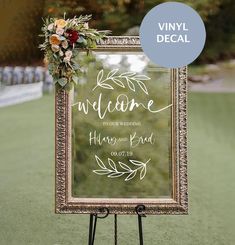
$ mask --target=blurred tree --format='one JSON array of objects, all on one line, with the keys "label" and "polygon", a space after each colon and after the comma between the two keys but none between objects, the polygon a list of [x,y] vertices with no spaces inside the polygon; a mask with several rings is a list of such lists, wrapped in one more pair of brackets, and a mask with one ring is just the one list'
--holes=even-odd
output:
[{"label": "blurred tree", "polygon": [[20,0],[22,1],[14,0],[4,0],[0,2],[0,27],[1,31],[0,40],[0,64],[2,65],[6,64],[15,65],[26,65],[38,60],[42,57],[42,53],[38,48],[39,40],[38,35],[40,31],[42,24],[42,19],[44,4],[44,0],[30,1],[32,0]]},{"label": "blurred tree", "polygon": [[[34,63],[42,58],[42,53],[38,49],[39,40],[38,35],[42,25],[41,16],[53,16],[57,17],[62,16],[66,12],[68,17],[73,17],[74,15],[87,14],[93,14],[93,19],[90,25],[99,29],[111,29],[114,35],[123,35],[130,27],[139,26],[145,14],[156,5],[167,1],[155,0],[88,0],[84,1],[80,0],[40,0],[36,1],[28,0],[2,0],[0,3],[0,26],[1,30],[0,41],[0,64],[29,64]],[[196,62],[213,62],[217,60],[234,57],[235,53],[235,4],[234,0],[184,0],[179,2],[183,2],[191,6],[199,12],[205,22],[207,33],[207,40],[205,49]]]},{"label": "blurred tree", "polygon": [[202,54],[199,61],[204,63],[207,62],[214,62],[218,60],[229,59],[235,57],[235,0],[222,0],[218,6],[217,10],[207,17],[205,25],[206,25],[207,35],[206,45]]},{"label": "blurred tree", "polygon": [[139,25],[146,11],[144,11],[144,1],[134,0],[120,0],[116,1],[112,0],[111,1],[103,0],[95,0],[97,1],[90,0],[86,1],[74,0],[59,0],[57,1],[47,0],[46,8],[44,13],[54,16],[63,16],[63,13],[66,12],[68,17],[71,17],[75,15],[86,14],[93,14],[93,19],[91,25],[99,29],[109,29],[113,31],[113,35],[118,35],[122,34],[129,28],[135,25]]},{"label": "blurred tree", "polygon": [[[90,24],[96,28],[105,29],[111,29],[113,35],[120,35],[126,32],[131,27],[140,25],[142,19],[147,12],[156,5],[168,1],[154,0],[107,0],[89,0],[85,1],[77,0],[57,0],[59,1],[46,0],[45,14],[57,16],[62,16],[65,11],[68,16],[93,13],[93,20]],[[219,59],[230,58],[235,55],[235,8],[234,0],[200,0],[196,1],[192,0],[177,1],[182,2],[187,4],[197,10],[205,22],[207,33],[207,40],[205,49],[196,62],[213,62]]]},{"label": "blurred tree", "polygon": [[[88,14],[92,13],[94,18],[93,24],[102,28],[108,28],[112,30],[114,35],[123,33],[129,28],[140,24],[142,19],[147,12],[156,5],[168,1],[156,0],[113,0],[89,0],[85,1],[77,0],[57,0],[59,1],[46,0],[46,6],[45,13],[56,16],[63,15],[64,11],[69,16],[84,14]],[[209,18],[208,17],[217,13],[220,7],[221,3],[227,0],[200,0],[196,1],[190,0],[185,0],[183,1],[177,1],[179,2],[183,2],[191,6],[196,9],[205,21]]]}]

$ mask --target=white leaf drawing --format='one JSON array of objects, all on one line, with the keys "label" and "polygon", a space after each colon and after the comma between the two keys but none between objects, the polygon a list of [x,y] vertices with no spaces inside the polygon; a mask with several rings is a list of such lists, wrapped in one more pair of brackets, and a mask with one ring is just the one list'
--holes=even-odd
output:
[{"label": "white leaf drawing", "polygon": [[100,83],[100,87],[107,89],[114,89],[111,85],[102,83],[101,85]]},{"label": "white leaf drawing", "polygon": [[114,69],[112,70],[108,73],[107,78],[111,78],[113,76],[117,73],[118,69]]},{"label": "white leaf drawing", "polygon": [[145,93],[148,95],[148,93],[146,85],[141,81],[137,81],[137,82],[139,86],[144,92]]},{"label": "white leaf drawing", "polygon": [[135,75],[133,78],[133,79],[138,80],[150,80],[150,77],[149,77],[145,75]]},{"label": "white leaf drawing", "polygon": [[125,72],[120,75],[121,76],[123,77],[128,76],[133,76],[137,73],[133,72]]},{"label": "white leaf drawing", "polygon": [[110,172],[110,171],[106,169],[107,170],[93,170],[93,172],[99,175],[103,175],[111,173]]},{"label": "white leaf drawing", "polygon": [[135,160],[129,160],[131,163],[137,166],[142,166],[144,164],[142,162]]},{"label": "white leaf drawing", "polygon": [[150,80],[150,77],[146,76],[147,75],[136,74],[136,72],[125,72],[118,75],[118,73],[119,69],[114,69],[109,72],[106,77],[105,79],[104,76],[104,71],[103,69],[98,72],[96,85],[93,89],[92,91],[93,91],[98,87],[100,87],[106,89],[115,89],[108,82],[112,82],[118,86],[124,88],[126,88],[125,83],[126,82],[127,87],[131,90],[135,92],[136,90],[136,85],[138,85],[143,92],[148,95],[148,91],[146,86],[144,82],[142,81],[149,80]]},{"label": "white leaf drawing", "polygon": [[94,171],[92,172],[98,175],[107,175],[107,177],[111,178],[115,178],[120,177],[124,175],[126,175],[125,181],[128,181],[134,178],[139,170],[140,172],[140,180],[141,180],[145,177],[147,169],[146,167],[147,163],[152,159],[149,159],[145,162],[137,161],[139,160],[134,160],[130,159],[129,162],[134,166],[138,166],[134,168],[124,163],[119,161],[118,163],[120,167],[118,170],[116,163],[110,158],[108,158],[108,166],[111,168],[106,167],[106,166],[103,162],[99,157],[95,155],[96,162],[101,169],[92,170]]},{"label": "white leaf drawing", "polygon": [[132,180],[130,179],[134,178],[137,172],[138,171],[134,171],[130,173],[125,179],[125,181]]},{"label": "white leaf drawing", "polygon": [[118,173],[113,173],[108,175],[108,177],[113,178],[119,177],[123,175],[125,173],[121,172],[116,172]]},{"label": "white leaf drawing", "polygon": [[125,164],[119,161],[120,162],[118,162],[122,169],[123,168],[125,170],[131,171],[131,168]]},{"label": "white leaf drawing", "polygon": [[142,169],[140,173],[140,180],[141,180],[145,177],[146,173],[146,164]]},{"label": "white leaf drawing", "polygon": [[100,84],[103,77],[103,73],[104,73],[103,69],[101,70],[100,70],[97,76],[97,84]]},{"label": "white leaf drawing", "polygon": [[124,83],[119,80],[115,78],[114,78],[112,79],[114,83],[123,88],[125,88],[125,85],[123,84]]},{"label": "white leaf drawing", "polygon": [[110,167],[114,170],[116,171],[117,170],[116,165],[112,159],[108,158],[108,162]]},{"label": "white leaf drawing", "polygon": [[127,82],[127,83],[129,87],[132,91],[135,91],[135,87],[132,81],[128,78],[126,78]]},{"label": "white leaf drawing", "polygon": [[99,157],[95,155],[95,156],[97,163],[100,167],[100,168],[105,169],[107,168],[105,166]]}]

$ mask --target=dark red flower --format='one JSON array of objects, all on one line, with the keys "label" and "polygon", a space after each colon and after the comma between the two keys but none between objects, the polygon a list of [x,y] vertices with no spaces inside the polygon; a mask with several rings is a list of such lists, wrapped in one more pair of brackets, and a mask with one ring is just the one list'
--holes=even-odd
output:
[{"label": "dark red flower", "polygon": [[70,29],[65,32],[67,33],[70,45],[73,45],[78,40],[79,36],[78,32],[76,30],[72,30]]}]

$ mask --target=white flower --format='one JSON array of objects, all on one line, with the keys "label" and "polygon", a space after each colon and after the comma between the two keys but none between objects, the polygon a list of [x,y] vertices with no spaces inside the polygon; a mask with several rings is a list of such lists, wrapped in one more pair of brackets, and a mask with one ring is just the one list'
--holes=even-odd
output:
[{"label": "white flower", "polygon": [[60,49],[58,45],[51,45],[51,48],[53,52],[58,52]]},{"label": "white flower", "polygon": [[69,63],[70,62],[70,58],[66,56],[66,58],[65,56],[63,60],[65,63]]},{"label": "white flower", "polygon": [[52,24],[49,24],[47,29],[50,31],[52,31],[54,27],[54,23],[50,23]]},{"label": "white flower", "polygon": [[61,28],[57,28],[56,30],[56,34],[61,35],[63,35],[64,31],[65,30]]},{"label": "white flower", "polygon": [[70,59],[71,58],[73,53],[71,53],[73,52],[69,50],[65,52],[65,56]]},{"label": "white flower", "polygon": [[65,56],[63,60],[65,63],[69,63],[73,53],[71,52],[73,51],[69,50],[65,52]]},{"label": "white flower", "polygon": [[68,43],[66,39],[65,41],[62,42],[62,47],[65,49],[69,48],[68,47]]},{"label": "white flower", "polygon": [[87,29],[89,28],[89,26],[88,22],[85,22],[84,24],[84,28]]},{"label": "white flower", "polygon": [[59,53],[60,56],[63,56],[64,54],[62,50],[60,50]]}]

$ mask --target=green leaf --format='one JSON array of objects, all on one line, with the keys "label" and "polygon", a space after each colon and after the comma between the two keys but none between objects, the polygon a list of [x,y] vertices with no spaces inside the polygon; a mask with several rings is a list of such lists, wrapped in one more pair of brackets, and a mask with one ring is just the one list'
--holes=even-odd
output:
[{"label": "green leaf", "polygon": [[59,39],[62,41],[66,40],[66,38],[62,36],[61,35]]},{"label": "green leaf", "polygon": [[68,80],[65,78],[60,78],[60,80],[59,78],[57,82],[63,87],[67,84]]},{"label": "green leaf", "polygon": [[90,48],[96,48],[96,42],[90,39],[87,39],[87,47]]},{"label": "green leaf", "polygon": [[86,46],[87,46],[87,40],[85,38],[83,41],[83,45]]},{"label": "green leaf", "polygon": [[78,77],[74,75],[75,76],[72,76],[73,83],[74,82],[77,86],[78,82]]},{"label": "green leaf", "polygon": [[79,50],[77,49],[73,49],[73,57],[75,57],[79,54]]},{"label": "green leaf", "polygon": [[72,65],[74,70],[78,70],[80,67],[78,63],[75,63]]},{"label": "green leaf", "polygon": [[87,41],[87,46],[90,47],[92,42],[90,38],[88,38]]},{"label": "green leaf", "polygon": [[96,48],[97,46],[95,41],[93,41],[92,44],[91,48]]},{"label": "green leaf", "polygon": [[74,83],[70,82],[66,84],[64,88],[67,92],[71,91],[73,88],[73,84]]},{"label": "green leaf", "polygon": [[48,66],[48,69],[50,73],[54,71],[53,70],[55,69],[55,67],[51,62]]},{"label": "green leaf", "polygon": [[84,38],[80,36],[77,41],[77,43],[83,43],[84,42]]}]

